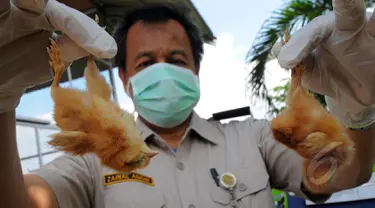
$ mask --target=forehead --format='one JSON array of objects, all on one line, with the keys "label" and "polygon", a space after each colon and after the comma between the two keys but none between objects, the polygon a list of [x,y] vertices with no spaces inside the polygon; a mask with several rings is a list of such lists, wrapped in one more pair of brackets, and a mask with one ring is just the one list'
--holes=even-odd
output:
[{"label": "forehead", "polygon": [[161,22],[150,22],[138,21],[129,29],[127,37],[127,55],[133,56],[140,51],[150,51],[154,52],[159,51],[159,52],[178,49],[183,49],[191,51],[190,41],[184,28],[180,23],[175,20],[168,20]]}]

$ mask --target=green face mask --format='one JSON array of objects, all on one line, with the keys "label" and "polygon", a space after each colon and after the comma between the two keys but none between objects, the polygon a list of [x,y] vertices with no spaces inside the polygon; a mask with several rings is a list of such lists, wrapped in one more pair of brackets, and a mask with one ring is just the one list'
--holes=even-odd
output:
[{"label": "green face mask", "polygon": [[181,67],[166,63],[156,63],[139,72],[129,79],[127,89],[129,89],[129,84],[132,84],[133,94],[133,100],[137,113],[149,122],[159,127],[170,128],[178,125],[185,121],[191,113],[198,102],[200,97],[200,90],[198,77],[190,70]]}]

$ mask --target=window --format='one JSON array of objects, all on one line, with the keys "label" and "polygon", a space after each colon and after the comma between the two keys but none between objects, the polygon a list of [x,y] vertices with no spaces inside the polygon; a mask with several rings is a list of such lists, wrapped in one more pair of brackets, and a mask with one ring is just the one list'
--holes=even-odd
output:
[{"label": "window", "polygon": [[22,126],[18,125],[16,127],[17,139],[17,143],[19,154],[21,159],[27,157],[34,156],[38,154],[36,140],[35,132],[35,128],[26,126]]}]

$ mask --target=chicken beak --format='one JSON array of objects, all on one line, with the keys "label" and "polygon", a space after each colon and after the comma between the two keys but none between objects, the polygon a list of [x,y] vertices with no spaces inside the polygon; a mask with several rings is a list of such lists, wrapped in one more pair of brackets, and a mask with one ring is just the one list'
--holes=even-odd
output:
[{"label": "chicken beak", "polygon": [[146,153],[147,156],[151,158],[152,158],[158,154],[158,152],[156,151],[153,151]]},{"label": "chicken beak", "polygon": [[145,143],[144,145],[142,145],[141,151],[146,155],[151,158],[157,155],[159,153],[156,151],[154,151],[149,148]]}]

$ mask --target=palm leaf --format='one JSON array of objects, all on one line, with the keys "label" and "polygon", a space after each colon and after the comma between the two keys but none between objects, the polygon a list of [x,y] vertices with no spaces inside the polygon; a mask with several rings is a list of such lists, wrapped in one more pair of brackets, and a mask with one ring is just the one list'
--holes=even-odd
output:
[{"label": "palm leaf", "polygon": [[[333,10],[332,4],[332,0],[292,0],[273,12],[270,18],[265,21],[261,27],[246,57],[246,61],[248,64],[252,64],[252,68],[247,78],[247,87],[251,92],[254,97],[265,100],[271,108],[275,106],[272,103],[272,99],[268,96],[268,91],[265,85],[265,66],[268,61],[272,59],[271,52],[272,47],[279,38],[283,36],[285,29],[287,29],[292,33],[308,23],[316,17]],[[367,0],[365,2],[367,7],[374,6],[375,0]],[[323,97],[319,95],[315,95],[322,101],[324,101]]]}]

